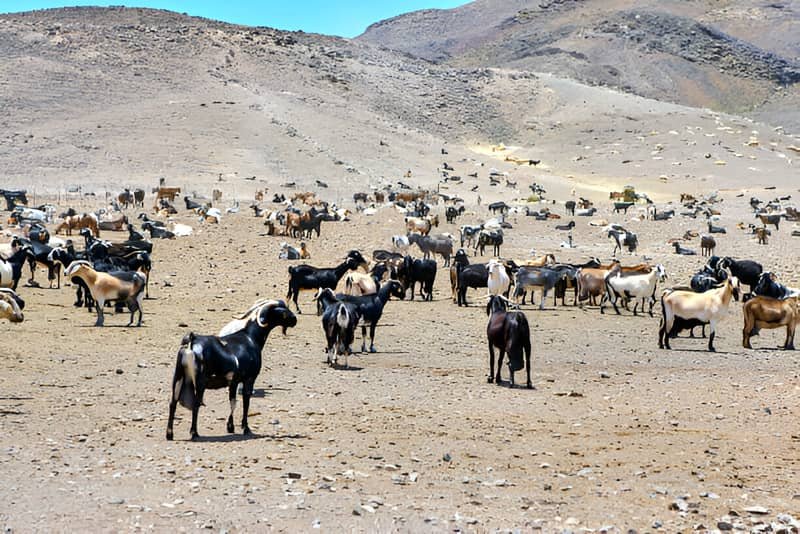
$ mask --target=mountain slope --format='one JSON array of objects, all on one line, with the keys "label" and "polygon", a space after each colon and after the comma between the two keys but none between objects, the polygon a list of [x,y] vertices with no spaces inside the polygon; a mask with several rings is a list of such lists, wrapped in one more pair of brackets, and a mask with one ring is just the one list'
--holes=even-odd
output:
[{"label": "mountain slope", "polygon": [[478,0],[451,10],[430,10],[403,15],[371,25],[359,39],[441,63],[467,68],[477,65],[554,73],[588,83],[613,87],[651,98],[696,106],[736,112],[756,110],[768,100],[783,97],[783,91],[796,92],[800,78],[800,41],[790,36],[800,34],[800,2],[711,2],[592,0]]},{"label": "mountain slope", "polygon": [[[501,196],[509,193],[485,182],[492,166],[523,180],[513,195],[522,196],[531,180],[547,183],[555,191],[567,192],[574,187],[600,192],[629,182],[644,183],[654,191],[688,188],[754,185],[782,175],[791,159],[786,147],[800,142],[778,130],[744,119],[651,100],[554,76],[507,68],[469,68],[449,62],[439,65],[362,41],[225,24],[164,11],[120,8],[73,8],[0,16],[0,172],[4,186],[60,191],[82,184],[88,190],[115,192],[125,185],[154,185],[159,177],[207,195],[212,187],[226,190],[226,198],[249,196],[254,188],[278,189],[283,182],[296,182],[299,188],[313,188],[317,179],[329,183],[329,199],[346,199],[353,191],[394,183],[410,169],[410,184],[448,188],[458,194]],[[446,159],[463,179],[459,184],[440,184],[437,170]],[[504,159],[510,154],[542,160],[538,168],[518,167]],[[751,158],[748,165],[715,166],[718,159]],[[774,118],[783,120],[785,108],[773,101]],[[757,128],[762,144],[751,146],[746,144]],[[508,150],[491,151],[491,145],[508,144]]]}]

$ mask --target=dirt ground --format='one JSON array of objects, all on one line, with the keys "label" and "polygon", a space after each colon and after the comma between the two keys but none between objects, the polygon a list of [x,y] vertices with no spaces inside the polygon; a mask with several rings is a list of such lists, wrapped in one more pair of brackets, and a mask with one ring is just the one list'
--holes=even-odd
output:
[{"label": "dirt ground", "polygon": [[[716,354],[705,352],[705,340],[677,339],[671,352],[657,349],[658,317],[600,314],[596,307],[524,306],[532,326],[534,390],[503,388],[486,382],[488,364],[482,291],[470,291],[471,308],[459,308],[451,301],[448,272],[439,266],[433,303],[390,301],[377,333],[377,353],[351,356],[351,370],[333,370],[324,364],[322,329],[309,292],[302,295],[297,328],[270,336],[250,413],[251,438],[236,434],[225,433],[228,402],[223,391],[210,391],[199,417],[200,442],[189,442],[189,413],[179,407],[175,442],[165,441],[168,396],[176,352],[185,332],[212,334],[258,298],[285,296],[290,262],[277,260],[280,237],[265,237],[263,224],[248,212],[224,217],[220,226],[202,226],[184,210],[177,220],[196,226],[195,236],[155,244],[150,300],[145,301],[143,328],[125,328],[127,315],[107,315],[105,328],[93,328],[94,315],[72,307],[74,288],[47,289],[44,271],[36,273],[43,288],[21,287],[26,304],[24,324],[0,323],[4,339],[4,379],[0,383],[0,524],[9,531],[215,530],[220,531],[444,531],[534,530],[679,531],[714,529],[722,518],[750,530],[785,513],[800,517],[800,436],[796,411],[800,389],[796,354],[775,349],[783,342],[783,331],[764,331],[750,350],[741,349],[741,303],[720,326]],[[787,222],[765,248],[734,224],[752,221],[745,200],[730,194],[723,203],[728,234],[719,238],[718,254],[757,259],[794,285],[799,246]],[[352,222],[323,224],[323,238],[308,240],[314,266],[333,266],[351,249],[389,248],[389,235],[402,233],[402,215],[386,207],[373,217],[355,215]],[[579,248],[563,251],[554,224],[517,217],[502,256],[524,258],[532,247],[567,262],[610,256],[612,242],[578,216],[574,237]],[[671,286],[685,284],[704,258],[672,255],[666,241],[701,223],[679,217],[669,222],[630,222],[642,244],[638,255],[624,262],[650,261],[665,264]],[[460,225],[487,217],[480,207],[459,220]],[[607,200],[597,217],[623,222],[609,213]],[[439,229],[457,234],[453,224]],[[697,238],[686,245],[699,250]]]}]

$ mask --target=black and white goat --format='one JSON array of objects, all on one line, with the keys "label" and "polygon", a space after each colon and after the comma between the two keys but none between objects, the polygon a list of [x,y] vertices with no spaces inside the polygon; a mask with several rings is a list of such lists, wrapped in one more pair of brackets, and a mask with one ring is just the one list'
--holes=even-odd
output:
[{"label": "black and white goat", "polygon": [[352,346],[355,336],[355,330],[360,319],[360,314],[356,303],[339,301],[330,288],[320,288],[317,296],[318,308],[322,308],[322,326],[326,337],[327,347],[326,345],[327,364],[337,368],[339,356],[344,356],[345,360],[344,368],[348,368],[348,357],[352,352]]},{"label": "black and white goat", "polygon": [[270,301],[261,305],[253,316],[249,318],[241,329],[223,337],[189,334],[183,338],[178,354],[172,384],[172,391],[166,435],[167,440],[173,440],[173,426],[176,407],[178,403],[192,411],[191,440],[198,440],[197,420],[199,409],[203,404],[205,389],[228,388],[231,409],[227,424],[227,432],[234,433],[233,415],[235,408],[238,385],[242,384],[243,409],[242,422],[243,435],[251,434],[248,422],[249,403],[254,389],[254,385],[262,366],[262,351],[270,332],[276,327],[281,326],[285,335],[287,329],[296,325],[297,319],[283,301]]}]

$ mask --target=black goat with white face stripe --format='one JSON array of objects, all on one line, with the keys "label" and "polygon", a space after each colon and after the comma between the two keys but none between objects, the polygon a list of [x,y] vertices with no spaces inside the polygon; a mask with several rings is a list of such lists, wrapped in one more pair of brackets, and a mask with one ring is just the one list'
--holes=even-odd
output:
[{"label": "black goat with white face stripe", "polygon": [[262,363],[262,351],[271,330],[279,325],[284,330],[297,324],[297,319],[283,301],[270,301],[263,304],[257,312],[252,314],[241,329],[222,337],[197,335],[189,332],[183,339],[178,354],[172,385],[172,396],[169,407],[169,415],[166,438],[172,440],[175,411],[178,402],[192,411],[191,435],[192,441],[198,438],[197,417],[206,389],[228,388],[231,410],[227,423],[227,432],[234,433],[233,413],[235,408],[238,384],[242,384],[243,407],[242,426],[243,434],[250,434],[247,418],[250,399],[253,393],[254,384],[260,372]]}]

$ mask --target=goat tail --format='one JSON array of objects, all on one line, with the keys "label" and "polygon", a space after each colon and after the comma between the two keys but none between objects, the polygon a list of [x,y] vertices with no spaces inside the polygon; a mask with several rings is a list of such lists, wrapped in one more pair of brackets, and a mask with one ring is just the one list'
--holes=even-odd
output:
[{"label": "goat tail", "polygon": [[345,306],[341,305],[338,310],[336,320],[337,323],[340,328],[345,329],[347,328],[350,321],[350,316],[349,312]]},{"label": "goat tail", "polygon": [[176,399],[181,405],[190,410],[194,409],[200,401],[197,396],[196,387],[197,376],[199,371],[197,364],[198,355],[194,352],[194,334],[191,333],[184,337],[183,343],[178,352],[177,362],[173,384],[173,399]]}]

